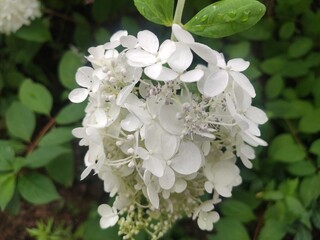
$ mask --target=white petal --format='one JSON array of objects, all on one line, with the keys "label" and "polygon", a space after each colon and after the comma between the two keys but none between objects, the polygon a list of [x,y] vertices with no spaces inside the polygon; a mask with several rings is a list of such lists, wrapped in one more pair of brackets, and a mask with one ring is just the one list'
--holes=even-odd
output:
[{"label": "white petal", "polygon": [[113,211],[111,207],[107,204],[101,204],[98,208],[97,210],[99,214],[99,215],[104,216],[108,216],[113,214]]},{"label": "white petal", "polygon": [[245,70],[249,67],[250,63],[249,62],[244,60],[241,58],[234,58],[236,59],[232,59],[228,61],[227,66],[228,67],[233,71],[235,71],[240,72]]},{"label": "white petal", "polygon": [[146,160],[143,161],[143,167],[149,171],[154,175],[158,177],[162,177],[164,173],[164,168],[161,160],[156,157],[152,156],[150,156],[150,158]]},{"label": "white petal", "polygon": [[96,119],[97,124],[102,127],[106,125],[107,123],[107,118],[106,114],[104,110],[100,108],[99,108],[95,110],[94,115]]},{"label": "white petal", "polygon": [[140,158],[144,160],[149,160],[150,155],[148,151],[145,149],[141,147],[138,147],[137,149],[137,153]]},{"label": "white petal", "polygon": [[132,91],[135,85],[136,84],[131,84],[129,85],[124,87],[119,93],[116,100],[116,104],[119,106],[123,106],[123,105],[125,102],[127,98]]},{"label": "white petal", "polygon": [[217,65],[217,59],[219,55],[219,53],[218,52],[211,49],[211,48],[204,44],[198,43],[194,43],[189,45],[192,50],[200,57],[207,62],[211,64]]},{"label": "white petal", "polygon": [[246,144],[242,144],[240,148],[241,153],[247,157],[249,159],[254,159],[255,157],[255,153],[253,148]]},{"label": "white petal", "polygon": [[94,70],[90,67],[84,66],[85,67],[81,67],[77,70],[75,78],[76,78],[76,82],[77,82],[79,86],[86,88],[90,88],[91,84],[91,79],[93,71]]},{"label": "white petal", "polygon": [[257,137],[252,135],[252,134],[247,131],[243,131],[245,132],[241,132],[241,136],[243,140],[252,146],[255,147],[259,145],[263,146],[267,146],[269,144],[263,140]]},{"label": "white petal", "polygon": [[89,93],[89,90],[84,88],[77,88],[73,90],[69,93],[68,97],[71,102],[78,103],[83,102],[87,97]]},{"label": "white petal", "polygon": [[159,41],[156,35],[150,31],[146,30],[138,32],[138,35],[137,35],[140,46],[142,48],[146,51],[153,54],[156,54],[158,50],[159,46]]},{"label": "white petal", "polygon": [[193,55],[190,49],[186,44],[180,43],[176,43],[176,49],[175,51],[168,60],[168,63],[171,68],[175,71],[179,73],[183,73],[191,64],[193,59]]},{"label": "white petal", "polygon": [[161,151],[161,145],[159,144],[161,141],[161,135],[163,131],[163,130],[157,123],[154,123],[147,125],[145,131],[145,145],[148,150],[153,152],[154,153],[160,153]]},{"label": "white petal", "polygon": [[89,175],[93,168],[92,166],[89,166],[85,168],[85,169],[81,174],[80,179],[81,181],[87,177]]},{"label": "white petal", "polygon": [[151,78],[155,80],[162,81],[170,81],[175,79],[179,76],[176,72],[169,68],[165,67],[162,66],[160,74],[157,76],[156,76],[147,68],[145,68],[145,74]]},{"label": "white petal", "polygon": [[191,70],[184,73],[180,76],[180,80],[183,82],[187,82],[187,83],[191,82],[195,82],[200,80],[203,77],[204,73],[201,69],[193,69],[195,70]]},{"label": "white petal", "polygon": [[204,95],[206,96],[213,97],[218,95],[222,93],[226,88],[228,84],[228,74],[226,71],[222,70],[218,71],[218,72],[210,74],[205,80],[203,86]]},{"label": "white petal", "polygon": [[133,114],[129,113],[126,118],[122,120],[120,124],[121,128],[125,130],[126,131],[131,132],[136,131],[140,126],[141,128],[142,124],[140,120],[135,116]]},{"label": "white petal", "polygon": [[179,120],[177,117],[177,115],[181,110],[177,104],[171,104],[169,105],[163,105],[160,110],[159,120],[161,125],[164,129],[170,133],[177,135],[181,135],[184,128],[183,121],[184,120]]},{"label": "white petal", "polygon": [[242,154],[240,154],[240,158],[245,167],[249,168],[250,170],[253,166],[253,165],[251,161],[246,157]]},{"label": "white petal", "polygon": [[253,98],[256,96],[255,90],[248,78],[243,74],[238,72],[230,71],[230,74],[235,82],[244,90]]},{"label": "white petal", "polygon": [[174,42],[170,40],[165,40],[161,45],[159,49],[158,57],[163,61],[167,60],[173,53],[176,49],[176,47],[175,42]]},{"label": "white petal", "polygon": [[200,150],[197,145],[191,142],[181,142],[180,146],[179,151],[176,156],[172,159],[172,162],[171,167],[177,172],[181,174],[185,174],[185,175],[194,173],[198,171],[201,165],[202,160],[202,156]]},{"label": "white petal", "polygon": [[193,43],[194,41],[194,39],[192,35],[188,32],[186,30],[182,29],[182,27],[176,24],[173,24],[172,27],[172,31],[177,40],[181,42],[188,43]]},{"label": "white petal", "polygon": [[104,228],[108,228],[115,225],[117,222],[119,218],[118,214],[107,218],[103,217],[100,220],[100,224],[101,228],[106,229]]},{"label": "white petal", "polygon": [[84,138],[86,136],[85,129],[82,127],[77,127],[79,128],[75,128],[72,130],[72,134],[77,138]]},{"label": "white petal", "polygon": [[180,137],[170,134],[164,131],[163,131],[161,135],[160,141],[161,149],[161,155],[162,155],[164,159],[170,159],[177,151],[179,145],[180,139]]},{"label": "white petal", "polygon": [[145,68],[144,71],[145,74],[152,79],[158,79],[162,71],[163,66],[162,65],[161,63],[155,63],[157,64],[153,64]]},{"label": "white petal", "polygon": [[110,40],[111,42],[114,41],[119,41],[122,36],[127,36],[128,34],[129,33],[125,30],[120,30],[116,32],[111,36]]},{"label": "white petal", "polygon": [[105,50],[103,46],[104,45],[100,45],[96,47],[90,47],[88,50],[88,51],[91,55],[93,58],[98,59],[102,59],[104,56]]},{"label": "white petal", "polygon": [[185,190],[187,186],[187,182],[183,179],[177,179],[174,186],[175,192],[180,193],[181,193]]},{"label": "white petal", "polygon": [[256,107],[252,106],[250,107],[249,107],[245,114],[249,119],[258,124],[264,124],[268,119],[266,114],[260,109]]},{"label": "white petal", "polygon": [[138,43],[138,41],[136,37],[130,35],[128,36],[123,36],[120,38],[120,42],[123,47],[130,49],[135,48]]},{"label": "white petal", "polygon": [[131,62],[135,64],[134,66],[137,67],[143,67],[148,66],[156,62],[156,56],[143,50],[137,49],[132,49],[127,52],[126,55],[129,61],[128,63],[132,63]]},{"label": "white petal", "polygon": [[158,194],[155,189],[151,186],[149,186],[148,185],[147,190],[148,197],[150,201],[154,208],[158,209],[159,207],[159,198]]},{"label": "white petal", "polygon": [[111,50],[107,50],[105,54],[104,55],[105,58],[108,59],[113,58],[117,58],[119,54],[120,53],[116,50],[112,49]]},{"label": "white petal", "polygon": [[161,187],[162,188],[167,190],[173,187],[173,186],[175,182],[175,174],[173,170],[169,167],[166,167],[164,171],[164,172],[163,176],[159,178],[159,184]]}]

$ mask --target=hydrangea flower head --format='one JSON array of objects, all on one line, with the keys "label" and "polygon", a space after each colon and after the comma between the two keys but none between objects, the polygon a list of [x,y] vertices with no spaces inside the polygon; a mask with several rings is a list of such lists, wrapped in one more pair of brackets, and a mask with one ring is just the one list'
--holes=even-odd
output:
[{"label": "hydrangea flower head", "polygon": [[0,33],[9,34],[15,32],[24,25],[30,24],[30,21],[40,16],[41,15],[40,10],[40,4],[38,0],[0,0]]},{"label": "hydrangea flower head", "polygon": [[[123,239],[130,239],[142,229],[147,229],[154,239],[160,238],[176,220],[186,217],[191,217],[196,220],[200,229],[211,231],[220,217],[213,207],[221,201],[221,197],[231,197],[233,188],[242,182],[237,161],[238,157],[246,167],[252,168],[251,160],[255,158],[253,147],[267,145],[260,137],[259,125],[267,121],[266,113],[251,105],[255,92],[251,82],[242,72],[249,67],[249,62],[242,59],[232,59],[226,62],[222,54],[201,43],[197,43],[192,35],[174,23],[172,28],[176,41],[168,39],[161,43],[155,34],[147,30],[141,31],[135,36],[128,35],[126,31],[120,31],[114,34],[106,44],[89,49],[90,54],[87,58],[93,65],[79,68],[76,75],[76,81],[80,87],[73,90],[68,96],[71,101],[77,103],[88,100],[82,127],[73,130],[73,134],[81,139],[80,145],[88,146],[85,162],[86,168],[82,174],[82,179],[93,171],[104,183],[104,190],[116,199],[112,206],[102,204],[98,210],[101,217],[101,227],[109,227],[119,222],[119,234],[123,235]],[[201,64],[195,64],[195,59],[201,59]],[[202,200],[205,194],[209,200]]]}]

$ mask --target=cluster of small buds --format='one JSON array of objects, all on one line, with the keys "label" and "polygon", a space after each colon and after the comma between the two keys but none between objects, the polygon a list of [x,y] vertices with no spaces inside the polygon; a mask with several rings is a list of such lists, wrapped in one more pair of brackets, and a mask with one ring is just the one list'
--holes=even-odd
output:
[{"label": "cluster of small buds", "polygon": [[[233,188],[241,183],[240,170],[236,164],[238,157],[247,168],[252,168],[251,160],[255,158],[253,147],[268,145],[260,137],[259,125],[267,121],[266,113],[250,104],[256,93],[249,80],[242,72],[248,68],[249,63],[239,58],[226,62],[222,54],[201,43],[196,42],[191,34],[175,23],[172,28],[175,41],[167,39],[161,45],[156,35],[147,30],[139,32],[136,37],[130,35],[125,31],[116,32],[106,44],[89,49],[90,54],[87,58],[92,65],[79,68],[76,74],[76,80],[80,87],[69,93],[69,99],[73,102],[78,103],[88,99],[83,126],[73,130],[73,135],[81,139],[80,145],[88,146],[85,162],[86,167],[81,176],[82,180],[93,170],[104,183],[104,190],[116,199],[112,206],[103,203],[98,210],[101,217],[100,226],[106,228],[120,223],[120,233],[124,238],[130,238],[142,229],[151,234],[153,239],[159,239],[175,221],[187,216],[197,220],[198,226],[203,230],[212,230],[214,224],[220,217],[213,207],[221,201],[221,197],[231,197]],[[194,67],[194,54],[202,59],[202,63]],[[206,194],[211,197],[205,201],[201,199]],[[160,228],[157,222],[162,224],[166,228]]]},{"label": "cluster of small buds", "polygon": [[41,16],[40,8],[40,4],[38,0],[0,0],[0,33],[9,34],[15,32],[24,25],[29,25],[31,20]]}]

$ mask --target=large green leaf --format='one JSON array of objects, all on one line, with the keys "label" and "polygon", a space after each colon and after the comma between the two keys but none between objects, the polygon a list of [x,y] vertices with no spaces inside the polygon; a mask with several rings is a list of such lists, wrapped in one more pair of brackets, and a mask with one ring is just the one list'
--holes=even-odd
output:
[{"label": "large green leaf", "polygon": [[219,222],[215,224],[215,226],[217,233],[216,235],[212,235],[209,239],[210,240],[249,240],[250,238],[246,229],[242,224],[242,223],[232,218],[222,218]]},{"label": "large green leaf", "polygon": [[40,19],[35,19],[30,25],[24,26],[18,30],[15,34],[17,36],[22,39],[35,42],[45,42],[51,39],[51,35],[49,31],[49,27],[47,23],[46,25],[46,22]]},{"label": "large green leaf", "polygon": [[316,199],[320,196],[320,187],[319,189],[320,183],[320,176],[318,175],[314,175],[312,176],[303,178],[300,185],[299,190],[300,197],[304,206],[309,206],[312,201]]},{"label": "large green leaf", "polygon": [[61,59],[59,63],[58,72],[60,81],[65,88],[71,89],[75,88],[77,85],[75,79],[75,75],[78,68],[83,65],[83,63],[81,57],[73,51],[69,50],[70,51],[65,52]]},{"label": "large green leaf", "polygon": [[19,93],[19,97],[22,103],[28,107],[30,109],[36,112],[45,114],[49,115],[50,112],[52,107],[53,101],[51,94],[46,87],[41,84],[35,83],[34,82],[30,80],[25,80],[27,81],[24,81],[20,88]]},{"label": "large green leaf", "polygon": [[56,117],[56,122],[59,124],[68,124],[76,122],[82,119],[84,116],[85,115],[84,110],[87,103],[85,102],[81,102],[83,103],[75,104],[72,103],[68,105],[61,109]]},{"label": "large green leaf", "polygon": [[37,173],[31,173],[31,172],[24,175],[20,175],[18,179],[18,188],[19,192],[24,199],[31,203],[36,204],[45,204],[55,200],[59,199],[60,197],[54,185],[51,180],[47,177],[41,174]]},{"label": "large green leaf", "polygon": [[67,154],[60,155],[60,156],[56,158],[48,164],[46,165],[46,169],[51,178],[67,187],[71,187],[74,177],[74,166],[73,157],[71,153],[67,153]]},{"label": "large green leaf", "polygon": [[0,173],[0,206],[1,210],[4,210],[7,205],[12,198],[15,190],[16,182],[16,175],[11,172],[9,173]]},{"label": "large green leaf", "polygon": [[299,123],[299,130],[305,133],[315,133],[320,131],[320,108],[317,109],[302,117],[302,118]]},{"label": "large green leaf", "polygon": [[72,133],[71,135],[72,128],[64,127],[57,127],[59,128],[54,128],[44,136],[41,140],[38,145],[41,146],[52,146],[57,145],[68,142],[69,141],[73,138]]},{"label": "large green leaf", "polygon": [[12,162],[13,159],[15,154],[13,150],[9,145],[4,143],[0,143],[0,172],[3,171],[9,171],[13,169]]},{"label": "large green leaf", "polygon": [[171,26],[173,21],[174,0],[160,0],[162,1],[156,0],[134,0],[134,3],[139,12],[147,19],[152,22],[163,25],[167,26]]},{"label": "large green leaf", "polygon": [[248,222],[255,219],[255,215],[254,215],[252,210],[249,206],[242,202],[237,200],[231,199],[229,199],[225,201],[219,206],[221,207],[221,211],[224,215],[229,217],[240,221],[241,222]]},{"label": "large green leaf", "polygon": [[27,157],[25,166],[32,168],[37,168],[42,167],[46,165],[51,161],[60,155],[70,151],[69,149],[64,148],[60,146],[43,146],[38,148],[29,155]]},{"label": "large green leaf", "polygon": [[261,18],[264,14],[266,9],[264,5],[258,1],[252,0],[224,0],[212,4],[206,7],[196,14],[190,21],[185,24],[185,29],[197,35],[214,38],[218,38],[228,36],[248,29],[257,23]]},{"label": "large green leaf", "polygon": [[261,230],[258,240],[271,240],[269,239],[276,240],[282,240],[286,233],[288,228],[286,224],[280,221],[272,219],[267,219],[262,229]]},{"label": "large green leaf", "polygon": [[26,141],[30,141],[33,132],[35,127],[35,114],[30,110],[19,102],[13,102],[9,108],[6,113],[6,123],[9,133],[13,136]]}]

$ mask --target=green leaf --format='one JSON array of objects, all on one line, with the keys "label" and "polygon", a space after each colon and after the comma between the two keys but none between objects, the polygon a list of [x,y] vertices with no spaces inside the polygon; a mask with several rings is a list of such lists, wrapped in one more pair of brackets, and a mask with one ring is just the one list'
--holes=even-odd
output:
[{"label": "green leaf", "polygon": [[248,233],[246,229],[242,224],[242,223],[232,218],[222,218],[215,224],[215,228],[217,232],[217,234],[209,237],[209,240],[249,240],[250,238]]},{"label": "green leaf", "polygon": [[73,128],[61,127],[59,128],[54,128],[44,136],[41,140],[38,145],[41,146],[52,146],[57,145],[68,142],[69,141],[74,138],[73,137],[71,133],[72,129]]},{"label": "green leaf", "polygon": [[48,173],[51,178],[59,183],[63,184],[64,186],[69,187],[71,186],[74,178],[74,166],[73,157],[71,153],[67,153],[69,154],[63,154],[56,158],[48,164],[46,165],[46,169]]},{"label": "green leaf", "polygon": [[279,32],[279,35],[281,39],[288,39],[294,34],[295,28],[295,23],[291,21],[289,22],[287,22],[282,25]]},{"label": "green leaf", "polygon": [[280,135],[274,139],[270,144],[269,153],[272,158],[277,161],[288,163],[297,162],[302,160],[306,157],[306,153],[304,149],[300,146],[298,144],[294,143],[291,137],[287,135]]},{"label": "green leaf", "polygon": [[229,199],[225,201],[220,205],[221,209],[221,212],[226,216],[239,221],[242,222],[249,222],[255,219],[255,216],[252,210],[249,206],[242,202],[237,200],[231,199]]},{"label": "green leaf", "polygon": [[41,113],[48,115],[49,115],[50,112],[52,108],[53,100],[50,92],[41,84],[35,83],[31,80],[27,80],[22,83],[22,84],[19,91],[19,97],[22,103],[30,109],[36,112]]},{"label": "green leaf", "polygon": [[265,223],[261,230],[258,240],[271,240],[269,239],[276,240],[282,240],[283,238],[286,234],[287,230],[287,225],[284,223],[278,220],[272,219],[267,219],[265,222]]},{"label": "green leaf", "polygon": [[303,161],[299,162],[293,163],[287,166],[287,170],[292,174],[296,176],[305,176],[310,175],[314,173],[315,173],[316,169],[314,165],[311,162],[307,161]]},{"label": "green leaf", "polygon": [[302,179],[299,189],[299,194],[302,201],[302,202],[306,207],[310,205],[313,200],[317,199],[320,195],[320,187],[319,189],[320,183],[320,176],[318,175],[313,175],[315,176],[306,177]]},{"label": "green leaf", "polygon": [[71,90],[72,89],[76,87],[75,75],[78,68],[83,65],[82,59],[73,51],[70,50],[65,52],[61,59],[59,63],[58,69],[59,79],[63,86]]},{"label": "green leaf", "polygon": [[51,39],[51,33],[50,35],[48,24],[46,24],[46,22],[41,19],[37,19],[33,21],[32,21],[30,25],[24,26],[19,29],[15,34],[17,36],[22,39],[35,42],[40,42],[40,43],[48,41]]},{"label": "green leaf", "polygon": [[27,157],[25,166],[29,167],[30,168],[37,168],[42,167],[46,165],[51,161],[60,155],[70,151],[69,149],[64,148],[60,146],[43,146],[38,148],[29,155]]},{"label": "green leaf", "polygon": [[248,29],[257,23],[261,18],[264,14],[266,9],[264,5],[258,1],[252,0],[224,0],[212,4],[206,7],[196,14],[190,21],[185,24],[185,29],[197,35],[205,37],[218,38],[228,36]]},{"label": "green leaf", "polygon": [[18,181],[18,188],[19,192],[24,199],[31,203],[36,204],[45,204],[58,199],[60,198],[60,196],[57,191],[54,185],[50,179],[42,174],[29,172],[27,174],[19,176]]},{"label": "green leaf", "polygon": [[267,59],[262,62],[260,66],[263,72],[269,74],[269,75],[273,75],[277,73],[281,72],[281,71],[285,65],[287,60],[286,59],[285,57],[281,56],[277,56],[275,57],[274,57]]},{"label": "green leaf", "polygon": [[140,14],[150,21],[158,24],[167,26],[171,26],[173,21],[173,17],[174,1],[172,0],[160,0],[162,1],[156,0],[134,0],[134,3]]},{"label": "green leaf", "polygon": [[309,229],[308,229],[302,225],[298,228],[293,240],[312,240],[313,238],[312,239],[312,234]]},{"label": "green leaf", "polygon": [[317,109],[302,117],[302,118],[299,123],[299,129],[301,132],[308,133],[316,133],[320,131],[320,108]]},{"label": "green leaf", "polygon": [[33,132],[35,128],[35,114],[26,107],[19,102],[13,102],[6,112],[6,123],[9,133],[13,136],[26,141],[30,141]]},{"label": "green leaf", "polygon": [[85,114],[84,110],[87,103],[83,102],[78,104],[74,104],[72,103],[67,105],[59,111],[58,115],[56,117],[56,122],[59,124],[67,124],[74,123],[82,119],[84,119],[83,118]]},{"label": "green leaf", "polygon": [[282,77],[276,75],[268,79],[268,80],[266,84],[266,89],[265,89],[267,97],[270,99],[273,99],[279,96],[281,93],[284,87],[284,81]]},{"label": "green leaf", "polygon": [[312,212],[312,217],[311,217],[313,225],[319,230],[320,230],[320,208],[318,203],[316,206],[315,204],[315,207]]},{"label": "green leaf", "polygon": [[309,214],[300,201],[296,198],[291,196],[287,196],[285,199],[285,202],[289,212],[291,213],[298,219],[306,226],[310,228],[311,226],[310,220],[310,216]]},{"label": "green leaf", "polygon": [[304,116],[312,112],[313,111],[313,107],[310,101],[296,100],[284,101],[286,100],[276,99],[278,100],[269,101],[267,104],[267,109],[270,111],[269,116],[271,118],[280,118],[291,119],[300,118],[298,117]]},{"label": "green leaf", "polygon": [[12,172],[10,173],[0,173],[0,207],[2,211],[6,208],[7,204],[9,203],[12,198],[14,194],[16,183],[16,176]]},{"label": "green leaf", "polygon": [[100,216],[99,218],[98,216],[94,218],[89,218],[84,224],[83,240],[104,240],[108,239],[117,240],[121,240],[121,238],[118,234],[118,231],[119,229],[117,225],[116,226],[105,229],[102,229],[99,225]]},{"label": "green leaf", "polygon": [[288,51],[288,55],[293,58],[297,58],[301,57],[306,54],[311,50],[313,46],[313,42],[312,39],[305,37],[299,37],[290,45]]},{"label": "green leaf", "polygon": [[269,191],[265,191],[263,192],[258,194],[257,196],[260,197],[265,200],[270,200],[274,201],[279,200],[284,198],[284,194],[280,191],[275,191],[271,190]]},{"label": "green leaf", "polygon": [[318,139],[312,143],[310,147],[310,152],[319,156],[320,156],[320,139]]},{"label": "green leaf", "polygon": [[10,171],[13,169],[12,162],[13,159],[15,154],[12,148],[8,145],[4,143],[0,143],[0,172],[3,171]]}]

